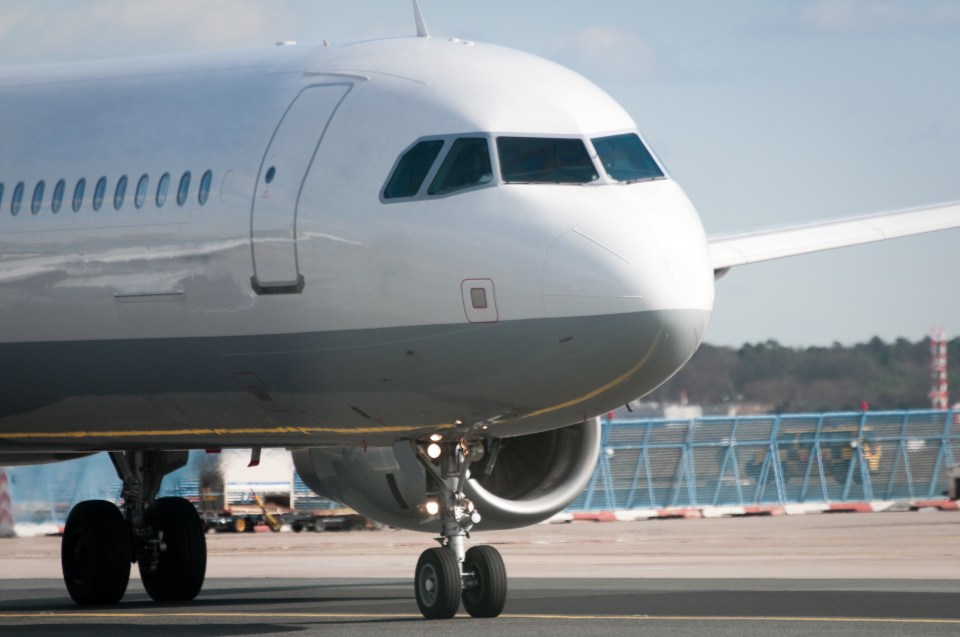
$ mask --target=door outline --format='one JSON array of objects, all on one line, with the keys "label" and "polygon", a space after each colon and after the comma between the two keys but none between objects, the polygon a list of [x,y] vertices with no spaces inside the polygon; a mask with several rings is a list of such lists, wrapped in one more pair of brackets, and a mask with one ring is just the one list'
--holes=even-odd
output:
[{"label": "door outline", "polygon": [[[305,279],[299,268],[297,233],[300,201],[305,183],[331,123],[353,86],[351,82],[332,82],[320,84],[312,84],[303,88],[289,104],[276,126],[262,156],[257,175],[250,212],[251,263],[254,270],[251,279],[251,287],[257,295],[300,294],[305,286]],[[296,189],[292,213],[292,264],[295,277],[294,281],[262,282],[258,276],[256,253],[258,243],[257,228],[257,202],[261,195],[261,188],[265,186],[265,174],[273,145],[287,120],[288,116],[305,94],[316,89],[337,88],[343,89],[326,119],[300,176]],[[260,238],[262,248],[265,240]],[[269,214],[262,210],[261,215]],[[262,191],[266,194],[269,189]]]}]

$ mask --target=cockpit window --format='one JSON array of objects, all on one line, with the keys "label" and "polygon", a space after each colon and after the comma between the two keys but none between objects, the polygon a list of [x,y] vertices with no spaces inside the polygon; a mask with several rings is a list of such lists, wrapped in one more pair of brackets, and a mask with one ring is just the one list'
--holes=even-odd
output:
[{"label": "cockpit window", "polygon": [[388,199],[404,197],[412,197],[416,195],[445,143],[441,140],[421,141],[407,151],[400,159],[383,193],[384,199]]},{"label": "cockpit window", "polygon": [[591,139],[604,168],[610,177],[617,181],[628,182],[657,179],[665,176],[639,137],[633,133]]},{"label": "cockpit window", "polygon": [[555,138],[497,137],[497,145],[503,180],[508,183],[532,183],[581,184],[595,181],[598,177],[597,170],[592,161],[582,140],[578,139]]},{"label": "cockpit window", "polygon": [[428,190],[428,195],[443,195],[467,188],[488,183],[492,180],[492,171],[487,140],[483,138],[474,138],[466,137],[455,140]]}]

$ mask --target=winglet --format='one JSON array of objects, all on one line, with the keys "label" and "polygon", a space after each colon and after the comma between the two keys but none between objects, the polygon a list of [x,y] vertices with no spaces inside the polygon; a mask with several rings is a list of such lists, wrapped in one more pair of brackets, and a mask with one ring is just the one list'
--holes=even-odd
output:
[{"label": "winglet", "polygon": [[413,7],[417,30],[417,37],[429,38],[430,35],[426,25],[424,19],[418,0],[413,0]]}]

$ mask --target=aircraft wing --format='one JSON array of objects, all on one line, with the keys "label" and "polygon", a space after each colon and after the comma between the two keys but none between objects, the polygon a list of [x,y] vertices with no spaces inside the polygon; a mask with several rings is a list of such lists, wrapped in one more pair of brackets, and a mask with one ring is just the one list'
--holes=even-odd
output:
[{"label": "aircraft wing", "polygon": [[717,278],[726,273],[731,267],[791,256],[953,228],[960,228],[960,201],[935,206],[799,225],[710,238],[709,243],[712,264]]}]

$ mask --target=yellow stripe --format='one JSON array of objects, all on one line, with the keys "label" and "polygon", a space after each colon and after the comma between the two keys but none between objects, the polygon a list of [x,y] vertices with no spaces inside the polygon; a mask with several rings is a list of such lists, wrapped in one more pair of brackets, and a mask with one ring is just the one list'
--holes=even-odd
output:
[{"label": "yellow stripe", "polygon": [[[22,432],[0,433],[0,440],[74,439],[89,438],[135,438],[222,436],[300,434],[307,436],[314,434],[360,435],[369,434],[404,433],[429,429],[439,430],[456,428],[455,424],[440,424],[411,427],[386,425],[352,428],[312,427],[238,428],[196,428],[164,430],[67,431],[63,432]],[[654,354],[663,334],[662,325],[649,349],[640,361],[624,373],[604,385],[581,396],[553,406],[543,408],[523,415],[516,419],[504,422],[517,422],[569,408],[592,399],[623,383],[640,370]]]},{"label": "yellow stripe", "polygon": [[139,430],[85,431],[43,432],[14,432],[0,433],[0,439],[53,439],[76,438],[125,438],[181,436],[228,436],[302,434],[306,436],[313,434],[341,434],[345,435],[410,432],[426,429],[450,429],[456,426],[451,424],[442,424],[411,427],[405,426],[379,426],[348,428],[316,427],[235,428],[202,428],[180,429]]},{"label": "yellow stripe", "polygon": [[649,360],[656,350],[663,332],[663,325],[661,327],[644,357],[635,365],[628,370],[623,374],[606,384],[590,392],[579,397],[560,404],[535,411],[518,418],[518,420],[522,420],[538,416],[568,408],[587,401],[596,397],[614,387],[621,384],[627,380],[643,367]]},{"label": "yellow stripe", "polygon": [[[801,622],[889,624],[960,624],[960,619],[914,618],[825,617],[755,616],[688,616],[676,615],[666,616],[644,615],[571,615],[549,614],[502,614],[501,619],[598,621],[605,620],[646,622],[651,621],[712,621]],[[226,618],[325,619],[398,619],[421,618],[418,614],[282,612],[278,613],[260,612],[172,612],[168,613],[150,612],[45,612],[28,613],[0,612],[0,619],[47,618],[53,619],[72,618],[207,618],[211,619]],[[461,613],[459,617],[468,617]]]}]

